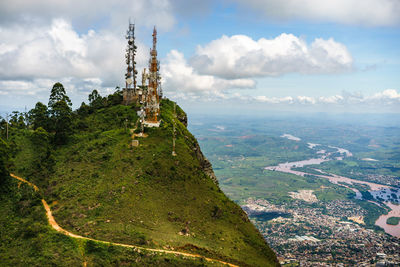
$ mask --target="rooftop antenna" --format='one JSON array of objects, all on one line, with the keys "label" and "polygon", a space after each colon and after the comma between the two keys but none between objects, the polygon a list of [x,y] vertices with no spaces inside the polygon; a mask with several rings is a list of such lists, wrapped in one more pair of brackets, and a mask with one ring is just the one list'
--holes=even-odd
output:
[{"label": "rooftop antenna", "polygon": [[176,104],[174,101],[174,107],[173,124],[173,143],[172,152],[172,156],[177,156],[176,151],[175,153],[175,148],[176,132],[176,125],[175,127],[176,121]]}]

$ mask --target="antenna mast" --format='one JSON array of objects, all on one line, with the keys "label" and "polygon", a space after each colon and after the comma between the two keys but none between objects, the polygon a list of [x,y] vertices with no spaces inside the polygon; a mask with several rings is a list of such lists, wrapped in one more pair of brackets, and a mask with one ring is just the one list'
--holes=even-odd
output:
[{"label": "antenna mast", "polygon": [[9,114],[7,112],[6,115],[6,123],[7,121],[6,128],[6,137],[8,141],[8,137],[9,133],[8,135],[9,129],[9,122],[8,118]]},{"label": "antenna mast", "polygon": [[135,44],[135,38],[134,34],[135,28],[135,24],[132,24],[129,20],[129,27],[127,33],[126,38],[128,41],[125,58],[126,56],[127,71],[125,75],[126,81],[126,89],[131,89],[135,90],[136,88],[136,79],[137,71],[135,68],[136,63],[135,60],[136,50],[137,48]]},{"label": "antenna mast", "polygon": [[159,107],[159,100],[158,87],[160,79],[159,70],[159,62],[157,59],[157,52],[156,48],[157,38],[157,32],[154,26],[153,35],[153,46],[150,52],[149,69],[148,80],[149,80],[146,105],[146,113],[147,121],[153,123],[158,123]]}]

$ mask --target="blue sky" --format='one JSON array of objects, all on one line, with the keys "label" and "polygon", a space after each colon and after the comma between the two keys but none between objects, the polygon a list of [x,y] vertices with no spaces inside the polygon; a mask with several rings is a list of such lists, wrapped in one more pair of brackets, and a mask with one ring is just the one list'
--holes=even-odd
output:
[{"label": "blue sky", "polygon": [[152,26],[156,24],[159,34],[158,46],[164,92],[170,98],[175,100],[189,112],[211,111],[222,114],[226,112],[253,113],[288,111],[327,112],[400,112],[400,1],[382,0],[335,0],[327,1],[307,0],[289,1],[267,0],[220,0],[216,1],[152,0],[89,1],[45,0],[32,1],[17,0],[0,2],[0,112],[29,109],[38,101],[46,103],[52,84],[62,81],[76,108],[96,88],[104,95],[123,85],[125,34],[129,18],[135,21],[138,47],[138,66],[140,70],[147,65]]}]

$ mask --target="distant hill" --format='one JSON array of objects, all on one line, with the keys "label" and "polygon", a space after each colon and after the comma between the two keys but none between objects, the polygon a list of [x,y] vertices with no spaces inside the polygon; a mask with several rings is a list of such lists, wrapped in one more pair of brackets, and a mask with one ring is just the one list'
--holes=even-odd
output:
[{"label": "distant hill", "polygon": [[177,106],[176,135],[176,157],[172,156],[173,114],[173,102],[164,98],[161,102],[161,127],[144,130],[148,137],[133,137],[139,141],[139,146],[132,146],[132,134],[139,132],[135,105],[125,106],[116,103],[104,105],[83,105],[71,114],[71,123],[67,140],[60,143],[54,142],[54,131],[41,128],[21,127],[12,129],[10,139],[11,171],[38,185],[41,190],[37,193],[27,186],[9,178],[1,186],[0,207],[0,232],[3,240],[0,246],[0,256],[3,265],[55,265],[76,266],[85,262],[88,266],[99,265],[139,265],[176,266],[211,265],[201,260],[134,251],[114,246],[109,246],[90,241],[79,241],[55,232],[47,223],[44,210],[40,202],[40,196],[48,202],[59,225],[70,232],[95,239],[154,248],[158,248],[192,253],[242,266],[279,266],[275,255],[238,205],[227,198],[218,185],[210,163],[204,157],[196,140],[186,127],[187,119],[185,112]]}]

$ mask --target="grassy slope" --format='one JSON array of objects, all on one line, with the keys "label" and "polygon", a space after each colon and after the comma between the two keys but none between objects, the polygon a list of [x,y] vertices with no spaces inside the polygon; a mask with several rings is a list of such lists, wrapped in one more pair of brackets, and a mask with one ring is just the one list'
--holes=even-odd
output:
[{"label": "grassy slope", "polygon": [[170,255],[157,255],[153,253],[141,252],[134,251],[133,249],[102,244],[91,241],[79,240],[68,237],[55,231],[48,225],[44,209],[41,203],[39,194],[35,193],[32,188],[25,184],[21,184],[9,177],[7,184],[0,187],[0,234],[2,242],[0,244],[0,252],[1,266],[80,266],[85,262],[90,266],[118,266],[122,265],[135,266],[151,265],[162,266],[203,266],[206,264],[200,260],[184,259]]},{"label": "grassy slope", "polygon": [[[149,137],[140,139],[141,146],[131,149],[129,145],[131,139],[123,124],[117,122],[123,117],[127,117],[131,123],[137,118],[133,108],[120,106],[116,106],[98,111],[78,121],[85,131],[77,131],[72,137],[69,143],[56,151],[54,172],[44,179],[39,177],[27,177],[46,188],[43,192],[53,211],[56,219],[62,227],[75,233],[98,239],[161,248],[171,248],[184,251],[193,251],[203,255],[222,259],[243,265],[263,266],[276,265],[276,258],[254,226],[250,223],[240,207],[228,199],[204,173],[193,149],[197,141],[180,122],[177,122],[177,157],[171,157],[172,135],[172,102],[163,100],[162,111],[163,127],[149,130]],[[21,149],[15,158],[16,172],[22,175],[29,174],[29,161],[35,155],[23,133],[18,140]],[[189,236],[179,234],[184,228],[189,230]],[[178,108],[178,116],[184,112]]]}]

